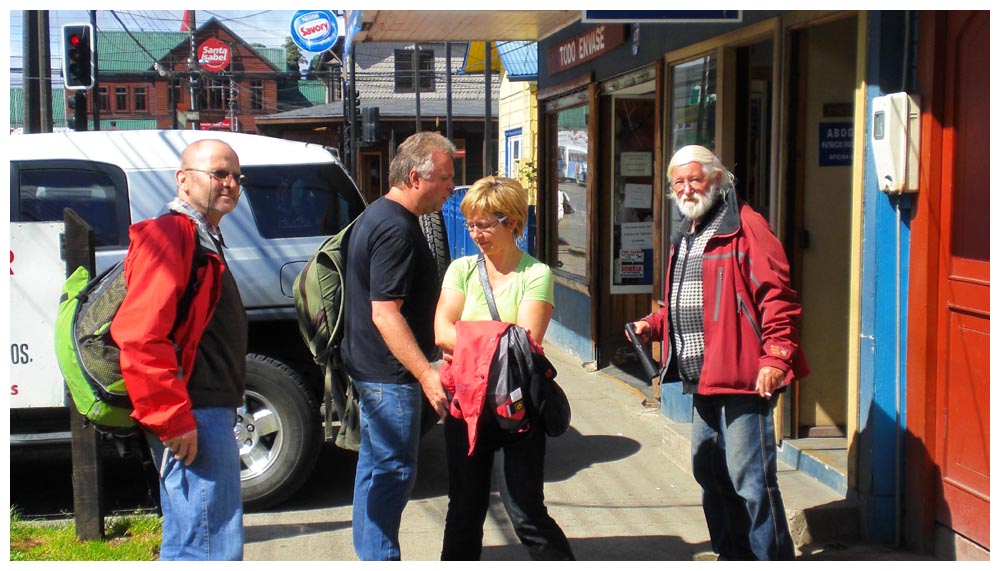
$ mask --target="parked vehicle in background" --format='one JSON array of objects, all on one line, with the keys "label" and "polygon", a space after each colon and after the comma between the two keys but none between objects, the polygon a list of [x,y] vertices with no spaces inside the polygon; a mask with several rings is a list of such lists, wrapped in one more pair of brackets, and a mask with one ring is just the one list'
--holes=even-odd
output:
[{"label": "parked vehicle in background", "polygon": [[[227,260],[240,289],[249,320],[246,403],[235,430],[241,453],[241,478],[245,504],[251,509],[269,507],[287,498],[306,480],[315,464],[321,442],[336,435],[336,429],[323,430],[323,418],[336,425],[338,420],[323,409],[323,377],[300,337],[293,301],[292,282],[320,244],[361,213],[367,204],[332,149],[317,145],[239,133],[167,130],[163,131],[69,132],[12,136],[10,147],[11,277],[12,318],[11,339],[11,448],[43,444],[69,444],[70,436],[63,384],[52,350],[52,327],[59,296],[50,294],[54,282],[58,293],[65,274],[59,239],[64,208],[73,208],[95,231],[97,272],[103,271],[123,257],[128,245],[128,225],[166,212],[165,204],[176,194],[175,172],[180,163],[180,152],[192,141],[208,138],[222,139],[235,149],[248,180],[236,209],[221,221]],[[425,223],[429,239],[447,241],[440,219]],[[27,269],[35,265],[47,267],[42,275]],[[437,260],[445,268],[448,259]]]}]

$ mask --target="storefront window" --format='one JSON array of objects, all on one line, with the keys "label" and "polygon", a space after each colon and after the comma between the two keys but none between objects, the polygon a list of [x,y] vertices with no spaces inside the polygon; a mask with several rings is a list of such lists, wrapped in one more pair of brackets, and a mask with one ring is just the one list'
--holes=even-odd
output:
[{"label": "storefront window", "polygon": [[[664,176],[666,173],[666,166],[673,154],[683,146],[694,144],[702,145],[714,151],[716,148],[717,58],[714,54],[690,61],[670,66],[670,73],[672,88],[669,104],[670,112],[669,137],[670,145],[664,161]],[[672,192],[667,191],[666,196],[672,199],[663,201],[662,219],[666,222],[661,237],[661,252],[669,252],[669,237],[680,224],[683,217],[675,205]],[[655,292],[657,300],[663,301],[663,290]]]},{"label": "storefront window", "polygon": [[614,193],[612,235],[612,262],[611,293],[650,293],[653,282],[653,177],[655,122],[655,101],[651,98],[616,98],[614,104]]},{"label": "storefront window", "polygon": [[710,55],[671,67],[672,79],[672,92],[670,118],[670,138],[671,144],[670,155],[683,146],[693,144],[701,145],[713,150],[715,149],[716,102],[716,56]]},{"label": "storefront window", "polygon": [[588,258],[587,198],[588,154],[588,125],[589,115],[587,105],[562,110],[555,114],[557,146],[555,158],[556,166],[554,178],[556,192],[555,203],[557,212],[558,228],[556,268],[582,279],[586,279],[586,262]]}]

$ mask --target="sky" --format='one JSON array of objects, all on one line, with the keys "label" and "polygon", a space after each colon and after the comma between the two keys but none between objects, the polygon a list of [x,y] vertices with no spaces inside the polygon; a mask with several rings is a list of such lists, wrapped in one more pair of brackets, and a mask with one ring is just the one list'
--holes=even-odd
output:
[{"label": "sky", "polygon": [[[249,43],[260,43],[267,47],[281,48],[290,33],[290,23],[295,10],[196,10],[196,24],[200,25],[212,17],[220,21]],[[184,10],[150,10],[126,8],[118,10],[97,10],[98,29],[154,32],[159,31],[179,31]],[[61,65],[61,27],[65,24],[91,21],[87,10],[49,10],[50,38],[53,70],[58,70]],[[15,71],[23,66],[23,10],[8,10],[10,37],[10,80],[13,85],[19,85],[20,75]]]}]

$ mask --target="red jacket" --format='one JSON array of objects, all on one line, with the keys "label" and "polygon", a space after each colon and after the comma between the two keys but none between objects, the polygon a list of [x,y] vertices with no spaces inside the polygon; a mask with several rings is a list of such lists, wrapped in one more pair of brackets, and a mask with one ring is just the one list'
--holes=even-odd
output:
[{"label": "red jacket", "polygon": [[[703,321],[705,345],[704,359],[697,394],[754,394],[758,372],[762,366],[773,366],[785,372],[784,385],[808,376],[809,370],[799,343],[798,330],[801,309],[796,293],[790,286],[789,265],[782,246],[763,217],[741,201],[730,191],[726,197],[722,225],[706,244],[702,264],[704,314]],[[666,368],[673,355],[669,315],[670,300],[658,313],[642,318],[650,324],[652,337],[663,341]],[[677,246],[681,238],[678,232],[672,239],[664,285],[669,296]]]},{"label": "red jacket", "polygon": [[187,386],[195,361],[198,345],[221,293],[224,264],[215,252],[206,252],[198,271],[200,284],[185,322],[179,325],[174,341],[169,338],[175,319],[178,302],[187,288],[198,238],[194,221],[184,215],[165,215],[130,226],[130,245],[125,261],[126,296],[111,325],[112,337],[119,348],[123,378],[134,407],[131,416],[160,439],[176,437],[196,428]]},{"label": "red jacket", "polygon": [[473,453],[476,444],[478,421],[483,411],[489,376],[490,366],[503,333],[515,324],[499,321],[457,321],[456,326],[456,342],[451,362],[444,362],[438,370],[443,387],[452,396],[450,411],[452,417],[466,420],[469,440],[469,456]]}]

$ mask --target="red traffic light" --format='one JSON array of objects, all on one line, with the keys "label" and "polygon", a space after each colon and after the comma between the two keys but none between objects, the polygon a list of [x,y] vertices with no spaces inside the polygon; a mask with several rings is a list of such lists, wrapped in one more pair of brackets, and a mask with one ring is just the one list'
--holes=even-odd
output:
[{"label": "red traffic light", "polygon": [[63,26],[63,59],[62,66],[64,85],[66,89],[89,89],[94,85],[95,54],[93,50],[94,44],[94,33],[92,25],[88,23],[68,24]]}]

